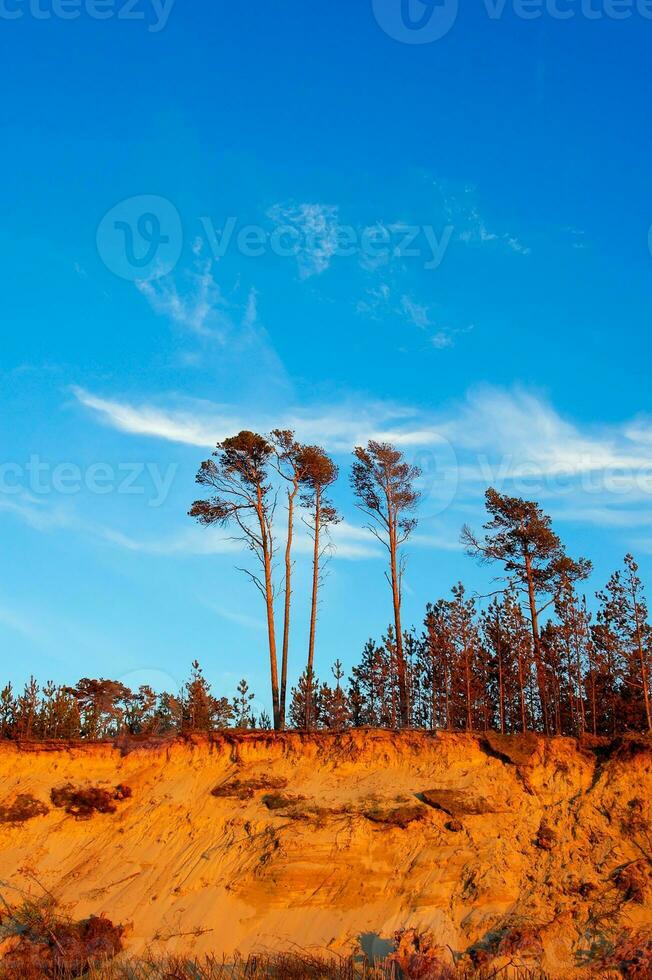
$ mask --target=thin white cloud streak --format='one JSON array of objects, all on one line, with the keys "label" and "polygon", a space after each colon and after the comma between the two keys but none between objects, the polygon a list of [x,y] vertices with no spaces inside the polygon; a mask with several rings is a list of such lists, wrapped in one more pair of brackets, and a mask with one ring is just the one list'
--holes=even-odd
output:
[{"label": "thin white cloud streak", "polygon": [[[141,538],[93,521],[86,520],[73,510],[70,504],[64,507],[25,493],[12,499],[0,495],[0,510],[12,515],[34,530],[45,533],[63,530],[84,535],[124,550],[145,555],[175,557],[242,554],[243,543],[227,531],[218,527],[204,528],[194,525],[150,538]],[[331,528],[332,558],[354,561],[378,557],[380,552],[370,531],[345,521]],[[300,522],[295,532],[294,549],[296,557],[311,557],[313,553],[313,542],[308,529]]]},{"label": "thin white cloud streak", "polygon": [[226,415],[222,416],[213,408],[207,409],[198,404],[193,412],[158,409],[147,404],[138,406],[115,400],[102,398],[78,387],[73,387],[72,392],[81,404],[98,414],[102,422],[125,433],[152,437],[172,442],[202,447],[211,447],[228,433],[244,427],[244,423]]},{"label": "thin white cloud streak", "polygon": [[[209,448],[226,436],[248,426],[263,432],[277,426],[293,429],[303,441],[320,443],[334,454],[349,454],[353,447],[372,438],[397,444],[420,466],[424,460],[435,475],[440,467],[455,469],[457,484],[447,510],[461,509],[469,499],[480,500],[482,488],[491,484],[520,496],[543,500],[563,499],[568,513],[583,511],[583,520],[615,527],[637,526],[645,507],[637,506],[639,517],[633,516],[632,507],[652,498],[652,422],[641,416],[620,424],[581,425],[564,417],[543,396],[517,387],[509,390],[486,386],[472,389],[460,403],[451,405],[442,411],[429,413],[401,405],[351,400],[345,405],[326,405],[291,409],[273,418],[247,416],[242,410],[196,402],[181,409],[168,409],[104,398],[81,389],[74,389],[78,401],[109,425],[127,433]],[[342,540],[342,548],[353,554],[354,542]],[[435,484],[429,493],[436,499],[438,490]]]},{"label": "thin white cloud streak", "polygon": [[333,452],[349,452],[353,446],[371,439],[389,440],[406,447],[432,444],[438,440],[437,433],[425,428],[412,428],[404,422],[415,414],[406,408],[381,403],[351,404],[350,408],[329,406],[312,410],[292,409],[274,418],[247,418],[241,413],[229,415],[222,408],[199,402],[189,409],[160,409],[147,404],[136,405],[98,396],[80,387],[74,387],[72,391],[79,403],[97,414],[102,422],[125,433],[151,437],[182,444],[211,448],[219,441],[244,428],[266,431],[276,427],[291,428],[305,442],[319,441]]},{"label": "thin white cloud streak", "polygon": [[29,639],[36,642],[40,642],[43,638],[43,631],[34,626],[34,623],[26,617],[20,616],[13,610],[0,603],[0,624],[12,631]]},{"label": "thin white cloud streak", "polygon": [[240,626],[257,631],[265,631],[267,627],[263,620],[255,617],[248,614],[228,609],[210,600],[202,599],[201,604],[219,617]]},{"label": "thin white cloud streak", "polygon": [[[577,474],[623,468],[644,470],[652,467],[652,454],[639,429],[635,440],[631,426],[604,426],[594,433],[581,431],[578,426],[566,420],[547,402],[538,396],[519,388],[508,390],[485,387],[471,391],[454,417],[440,419],[440,430],[458,450],[470,450],[488,459],[501,460],[509,477],[534,475]],[[477,472],[480,477],[484,475],[480,466]]]},{"label": "thin white cloud streak", "polygon": [[652,428],[639,420],[636,425],[604,426],[594,434],[564,419],[547,401],[532,393],[518,388],[510,390],[487,387],[471,390],[461,405],[452,406],[446,413],[426,415],[404,406],[375,402],[363,406],[352,401],[349,407],[329,406],[290,410],[274,418],[246,418],[242,411],[230,414],[228,408],[198,402],[186,410],[164,409],[145,404],[137,405],[98,396],[78,386],[72,390],[79,403],[97,414],[102,422],[130,434],[208,448],[226,436],[247,426],[263,432],[278,425],[293,429],[303,441],[319,441],[333,451],[346,452],[370,438],[390,441],[404,448],[435,446],[445,438],[462,457],[459,470],[463,477],[481,479],[491,476],[513,478],[532,475],[577,474],[598,470],[652,468]]}]

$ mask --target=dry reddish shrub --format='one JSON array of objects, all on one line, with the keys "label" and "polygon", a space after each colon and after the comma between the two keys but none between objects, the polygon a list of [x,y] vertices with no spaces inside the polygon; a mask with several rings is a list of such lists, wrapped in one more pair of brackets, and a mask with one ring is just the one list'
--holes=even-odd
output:
[{"label": "dry reddish shrub", "polygon": [[432,933],[428,931],[420,932],[413,928],[397,931],[394,938],[396,950],[387,957],[387,963],[398,967],[401,976],[415,980],[453,980],[456,973],[455,969],[447,962],[444,948],[436,944]]},{"label": "dry reddish shrub", "polygon": [[295,806],[306,799],[302,796],[293,796],[288,794],[272,793],[263,795],[262,801],[268,810],[279,810]]},{"label": "dry reddish shrub", "polygon": [[114,925],[109,919],[95,916],[76,922],[61,913],[53,896],[47,895],[40,900],[26,899],[21,906],[6,909],[0,921],[1,934],[7,941],[2,961],[2,974],[26,980],[33,977],[78,976],[93,965],[111,958],[122,949],[123,927]]},{"label": "dry reddish shrub", "polygon": [[644,801],[640,797],[636,797],[628,801],[627,808],[623,815],[621,822],[623,830],[628,836],[634,837],[652,832],[652,826],[644,811],[645,807]]},{"label": "dry reddish shrub", "polygon": [[21,823],[38,816],[46,815],[49,811],[48,807],[42,802],[38,800],[30,794],[20,794],[11,804],[0,806],[0,823]]},{"label": "dry reddish shrub", "polygon": [[373,809],[365,811],[363,815],[370,821],[379,824],[390,827],[397,827],[401,829],[407,828],[412,823],[424,819],[427,812],[425,807],[418,805],[404,805],[389,810]]},{"label": "dry reddish shrub", "polygon": [[540,929],[537,925],[525,923],[508,927],[499,940],[496,951],[499,956],[511,956],[516,955],[539,958],[543,953],[543,944]]},{"label": "dry reddish shrub", "polygon": [[51,789],[51,801],[55,807],[64,808],[65,812],[79,819],[88,819],[95,813],[114,813],[117,809],[116,802],[121,802],[131,797],[132,793],[130,788],[122,784],[118,785],[114,790],[108,790],[98,787],[75,787],[69,783],[61,787]]},{"label": "dry reddish shrub", "polygon": [[652,935],[649,931],[641,932],[635,932],[629,928],[619,934],[608,953],[602,956],[595,966],[602,970],[617,970],[630,980],[648,980],[652,975]]},{"label": "dry reddish shrub", "polygon": [[649,882],[646,863],[642,858],[617,870],[613,877],[614,883],[623,895],[624,901],[631,901],[638,904],[644,904]]},{"label": "dry reddish shrub", "polygon": [[445,823],[446,829],[450,831],[455,833],[460,832],[464,829],[462,822],[456,819],[451,819]]},{"label": "dry reddish shrub", "polygon": [[543,818],[538,829],[536,837],[536,843],[539,848],[550,852],[554,847],[557,841],[557,836],[554,830],[549,826],[544,818]]},{"label": "dry reddish shrub", "polygon": [[287,779],[280,777],[263,776],[243,780],[236,778],[214,787],[211,791],[211,795],[218,798],[234,798],[243,800],[253,797],[254,793],[259,791],[283,789],[287,787]]}]

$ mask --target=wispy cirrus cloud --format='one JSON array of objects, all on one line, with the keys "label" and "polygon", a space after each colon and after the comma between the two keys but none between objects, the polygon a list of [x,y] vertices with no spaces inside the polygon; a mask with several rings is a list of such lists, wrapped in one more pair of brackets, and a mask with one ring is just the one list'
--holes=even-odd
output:
[{"label": "wispy cirrus cloud", "polygon": [[220,407],[199,402],[191,403],[187,409],[168,409],[155,407],[146,403],[134,404],[120,400],[101,397],[79,387],[72,387],[72,392],[79,403],[94,412],[102,422],[125,433],[157,438],[172,442],[202,447],[213,447],[216,442],[231,432],[245,427],[244,418],[221,410]]},{"label": "wispy cirrus cloud", "polygon": [[442,209],[449,223],[455,227],[455,239],[469,245],[481,245],[490,244],[526,256],[531,253],[531,248],[523,243],[517,235],[505,230],[496,230],[482,213],[477,198],[476,188],[468,184],[460,188],[446,181],[435,178],[432,182],[438,204]]},{"label": "wispy cirrus cloud", "polygon": [[220,342],[225,341],[232,327],[232,321],[227,312],[228,304],[212,274],[210,261],[200,262],[199,268],[187,271],[183,277],[183,285],[173,276],[166,276],[159,279],[138,281],[136,287],[148,301],[155,312],[168,318],[177,326],[201,337],[214,339]]},{"label": "wispy cirrus cloud", "polygon": [[379,402],[364,402],[360,398],[345,404],[290,408],[272,418],[258,414],[253,417],[243,410],[191,401],[182,408],[164,408],[145,403],[135,404],[96,395],[82,388],[74,387],[72,391],[78,402],[95,413],[106,424],[127,433],[146,436],[184,444],[213,448],[218,441],[244,428],[254,428],[263,432],[278,427],[293,429],[304,442],[320,441],[333,452],[348,452],[354,446],[373,438],[381,441],[390,439],[402,446],[426,445],[436,439],[436,434],[413,423],[418,416],[408,407]]},{"label": "wispy cirrus cloud", "polygon": [[298,245],[296,249],[296,258],[298,265],[300,278],[305,279],[321,274],[328,269],[338,246],[339,208],[333,205],[317,203],[277,203],[268,210],[267,216],[273,220],[277,227],[289,226],[298,233]]},{"label": "wispy cirrus cloud", "polygon": [[[345,403],[315,405],[289,409],[273,417],[253,416],[243,410],[197,402],[178,408],[128,403],[95,395],[81,389],[74,390],[78,401],[108,425],[131,434],[209,448],[224,437],[244,427],[265,431],[277,426],[293,429],[304,442],[318,442],[335,454],[349,454],[353,447],[371,438],[394,443],[427,472],[428,494],[433,495],[446,476],[446,494],[451,493],[450,471],[454,470],[455,488],[450,498],[450,507],[463,508],[469,500],[480,501],[483,488],[491,484],[520,496],[557,500],[579,519],[625,527],[646,518],[645,504],[652,497],[652,424],[642,416],[618,425],[582,425],[564,417],[543,395],[520,388],[504,389],[486,386],[471,389],[463,399],[440,410],[418,411],[409,406],[352,399]],[[604,518],[605,510],[612,514],[610,522]],[[346,547],[356,546],[351,537]]]},{"label": "wispy cirrus cloud", "polygon": [[356,309],[359,314],[377,321],[389,315],[398,317],[427,336],[429,345],[437,350],[444,350],[455,346],[458,338],[474,329],[472,324],[462,327],[455,327],[440,322],[430,305],[416,300],[411,293],[404,292],[396,297],[388,283],[383,283],[379,286],[366,289],[365,297],[357,302]]}]

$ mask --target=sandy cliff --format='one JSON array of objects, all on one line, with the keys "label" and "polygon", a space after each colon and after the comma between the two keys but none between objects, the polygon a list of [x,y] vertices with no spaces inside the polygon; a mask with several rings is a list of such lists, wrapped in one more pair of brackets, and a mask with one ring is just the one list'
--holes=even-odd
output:
[{"label": "sandy cliff", "polygon": [[[236,734],[143,745],[0,745],[0,806],[29,793],[49,810],[22,823],[0,823],[0,875],[5,896],[16,899],[14,888],[38,892],[32,873],[79,917],[102,912],[127,926],[128,950],[246,952],[257,947],[315,946],[342,949],[362,938],[367,951],[381,953],[394,930],[409,926],[428,928],[457,954],[473,948],[476,959],[494,955],[505,936],[522,940],[519,958],[539,964],[553,976],[580,975],[600,943],[623,927],[636,928],[652,921],[650,878],[652,850],[652,742],[637,738],[612,745],[579,746],[573,739],[500,739],[448,734],[356,732],[335,736]],[[65,785],[130,788],[132,796],[115,800],[115,811],[81,819],[52,804],[51,791]]]}]

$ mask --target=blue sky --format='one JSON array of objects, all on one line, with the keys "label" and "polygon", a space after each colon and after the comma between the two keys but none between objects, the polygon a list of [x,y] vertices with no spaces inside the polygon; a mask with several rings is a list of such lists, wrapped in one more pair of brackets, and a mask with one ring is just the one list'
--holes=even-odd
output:
[{"label": "blue sky", "polygon": [[[650,574],[652,433],[648,392],[652,264],[647,238],[652,218],[649,54],[652,28],[644,7],[549,2],[530,20],[515,3],[464,5],[442,38],[418,44],[415,30],[396,40],[400,0],[262,3],[108,4],[100,21],[90,0],[63,9],[80,16],[64,20],[57,2],[5,0],[0,9],[0,70],[3,75],[0,243],[3,274],[0,631],[5,677],[20,685],[29,675],[69,682],[84,674],[175,687],[197,656],[218,690],[230,694],[244,674],[265,705],[268,685],[262,610],[256,594],[234,566],[243,560],[225,536],[195,527],[185,515],[195,495],[194,471],[218,438],[244,427],[295,425],[299,435],[330,448],[343,471],[335,496],[345,515],[323,591],[317,658],[322,673],[338,655],[349,667],[368,636],[381,634],[391,615],[382,561],[362,527],[346,485],[353,444],[376,434],[395,439],[426,472],[421,524],[409,552],[404,619],[413,622],[460,577],[481,592],[489,577],[458,550],[459,525],[482,522],[482,495],[487,483],[542,500],[572,553],[594,558],[593,591],[630,549]],[[302,667],[307,635],[307,543],[300,539],[291,672]],[[125,227],[131,228],[136,262],[155,254],[149,264],[129,265]],[[422,0],[411,0],[414,17],[436,25]]]}]

